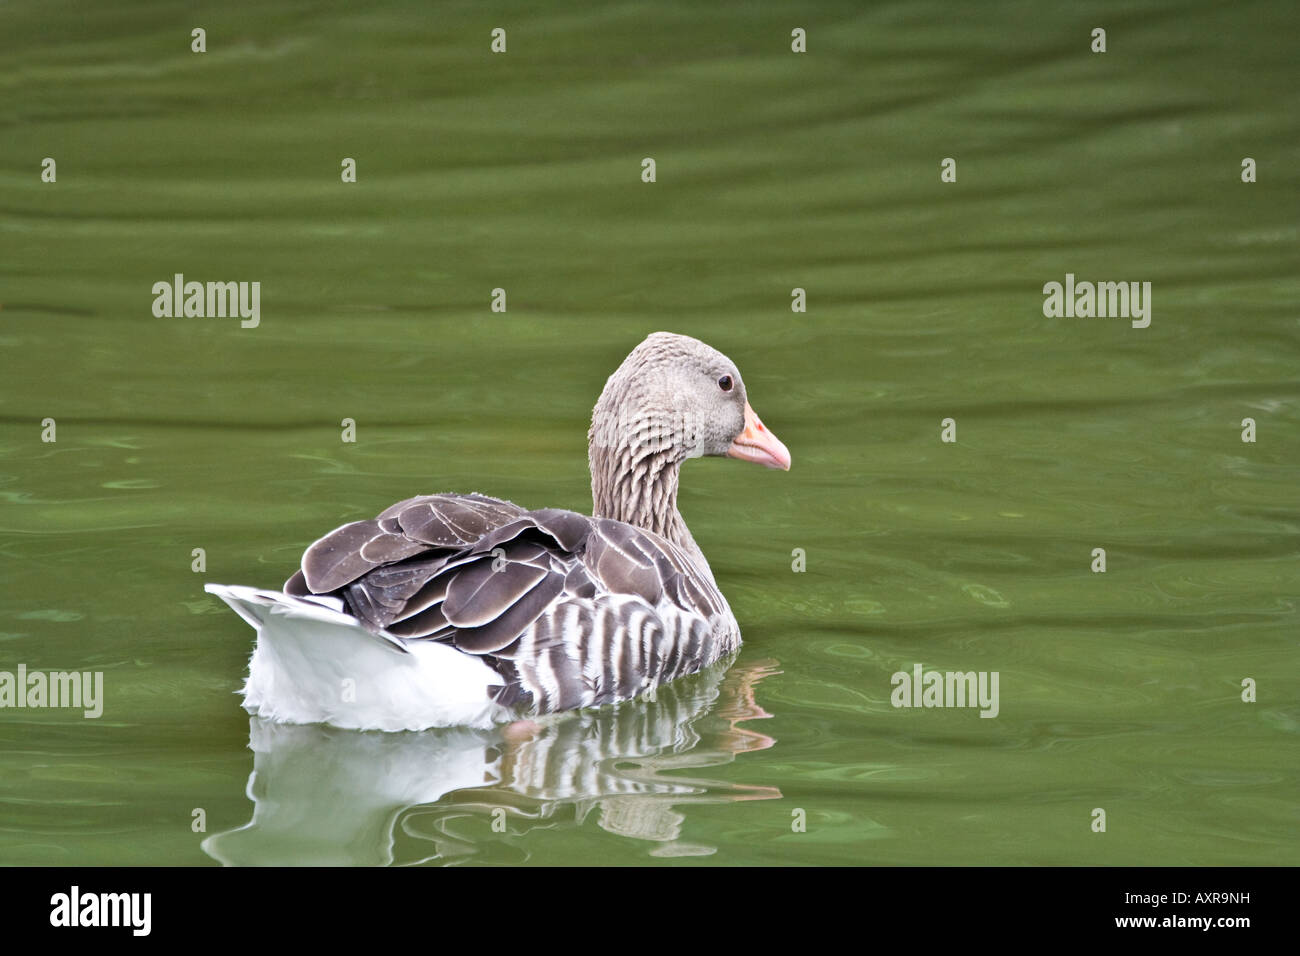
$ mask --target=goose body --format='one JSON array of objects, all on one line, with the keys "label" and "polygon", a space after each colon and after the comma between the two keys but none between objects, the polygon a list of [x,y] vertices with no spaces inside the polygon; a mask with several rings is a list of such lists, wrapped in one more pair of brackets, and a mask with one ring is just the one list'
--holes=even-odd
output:
[{"label": "goose body", "polygon": [[455,725],[477,726],[630,699],[677,677],[695,672],[734,652],[741,643],[740,627],[676,508],[677,471],[684,458],[717,453],[787,469],[790,455],[753,414],[734,366],[722,354],[687,336],[655,333],[638,347],[606,384],[589,435],[595,517],[559,509],[526,510],[515,503],[475,493],[423,495],[394,504],[372,520],[346,523],[313,543],[281,591],[209,584],[206,589],[222,598],[259,632],[243,692],[245,709],[271,720],[391,731]]}]

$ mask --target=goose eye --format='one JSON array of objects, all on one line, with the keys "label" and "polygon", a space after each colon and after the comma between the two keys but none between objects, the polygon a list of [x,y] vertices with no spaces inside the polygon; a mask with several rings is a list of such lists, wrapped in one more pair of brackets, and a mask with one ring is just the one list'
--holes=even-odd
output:
[{"label": "goose eye", "polygon": [[727,392],[731,391],[733,387],[733,379],[728,375],[724,375],[718,379],[718,384],[722,391]]}]

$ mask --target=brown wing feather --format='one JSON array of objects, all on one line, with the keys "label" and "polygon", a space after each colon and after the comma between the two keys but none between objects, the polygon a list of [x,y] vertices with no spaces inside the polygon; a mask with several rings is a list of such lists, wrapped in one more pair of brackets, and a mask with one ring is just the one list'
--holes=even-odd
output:
[{"label": "brown wing feather", "polygon": [[376,567],[379,562],[365,558],[362,554],[363,547],[375,536],[384,534],[376,520],[352,522],[336,529],[310,546],[303,557],[302,568],[306,584],[313,593],[320,594],[335,591]]},{"label": "brown wing feather", "polygon": [[[354,615],[371,627],[409,638],[430,637],[446,640],[469,653],[490,654],[509,646],[565,588],[574,549],[581,548],[592,521],[575,513],[551,508],[531,514],[509,502],[483,496],[442,494],[412,498],[389,507],[374,520],[349,523],[318,540],[305,552],[301,569],[285,585],[302,594],[339,594]],[[569,578],[578,590],[594,590],[589,581]]]},{"label": "brown wing feather", "polygon": [[[338,594],[357,619],[402,638],[441,640],[467,653],[484,656],[522,699],[534,697],[538,706],[553,710],[582,695],[585,643],[598,627],[596,618],[579,621],[575,633],[559,626],[555,600],[592,600],[604,594],[641,599],[649,609],[666,600],[701,618],[670,647],[659,648],[662,626],[650,623],[651,636],[627,653],[651,655],[639,669],[629,657],[628,672],[610,680],[600,699],[614,699],[638,687],[640,670],[677,672],[679,660],[700,656],[708,620],[722,610],[714,591],[679,549],[651,533],[619,521],[591,518],[558,508],[527,512],[512,503],[482,496],[439,494],[408,499],[388,508],[375,519],[347,524],[311,545],[286,589],[295,594]],[[537,654],[545,655],[559,698],[537,683]],[[540,629],[531,638],[521,639],[535,623]],[[624,640],[621,631],[606,640]],[[599,627],[631,624],[620,620]],[[667,663],[654,657],[667,653]]]}]

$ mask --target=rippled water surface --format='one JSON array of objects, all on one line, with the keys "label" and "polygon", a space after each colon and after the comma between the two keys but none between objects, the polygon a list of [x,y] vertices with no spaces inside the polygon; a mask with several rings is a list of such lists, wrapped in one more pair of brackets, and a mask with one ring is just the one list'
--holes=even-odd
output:
[{"label": "rippled water surface", "polygon": [[[0,863],[613,863],[1295,864],[1298,854],[1300,417],[1297,22],[1292,4],[601,4],[521,9],[489,4],[238,3],[197,15],[179,3],[0,5],[0,669],[103,671],[106,702],[99,720],[62,710],[0,709]],[[251,722],[236,699],[253,633],[202,587],[203,581],[279,586],[314,537],[419,492],[478,490],[529,505],[589,509],[585,428],[604,379],[638,340],[658,328],[700,336],[738,361],[755,407],[795,457],[788,475],[716,459],[687,463],[680,504],[747,638],[737,660],[639,703],[564,717],[527,733],[362,734]],[[261,281],[261,321],[153,318],[151,285],[180,272],[193,279]],[[891,675],[914,667],[1000,674],[999,713],[891,707]],[[1044,318],[1041,287],[1065,278],[1152,282],[1152,321]],[[492,27],[508,28],[508,54],[487,52]],[[1088,32],[1107,26],[1109,52],[1090,54]],[[788,52],[792,27],[808,29],[808,54]],[[208,53],[188,51],[193,26],[207,29]],[[357,159],[358,183],[340,183],[341,158]],[[939,183],[942,158],[957,159],[958,182]],[[790,312],[792,288],[807,289],[808,313]],[[1240,182],[1244,156],[1258,161],[1258,183]],[[45,156],[57,159],[57,183],[38,180]],[[508,312],[488,311],[495,287],[507,289]],[[340,442],[341,419],[357,421],[357,443]],[[645,156],[657,160],[657,183],[639,181]],[[43,418],[57,420],[57,443],[41,442]],[[949,416],[959,441],[938,440]]]}]

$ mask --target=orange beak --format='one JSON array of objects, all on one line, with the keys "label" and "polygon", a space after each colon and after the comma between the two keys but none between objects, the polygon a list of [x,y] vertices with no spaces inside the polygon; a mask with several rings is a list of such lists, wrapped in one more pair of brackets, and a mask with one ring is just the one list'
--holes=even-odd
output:
[{"label": "orange beak", "polygon": [[744,429],[740,436],[734,441],[727,452],[727,457],[758,463],[770,468],[777,468],[788,471],[791,463],[791,456],[786,446],[767,429],[747,402],[745,408]]}]

